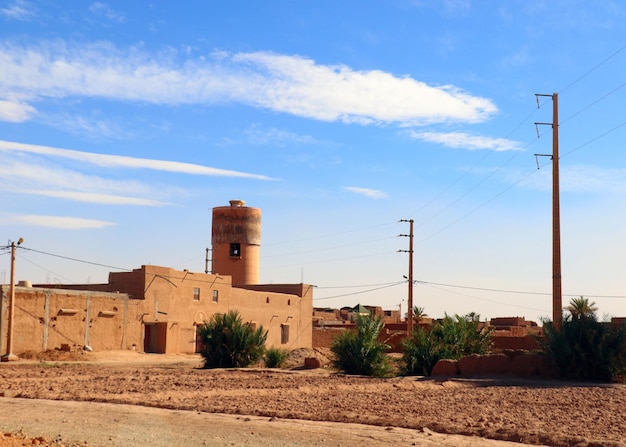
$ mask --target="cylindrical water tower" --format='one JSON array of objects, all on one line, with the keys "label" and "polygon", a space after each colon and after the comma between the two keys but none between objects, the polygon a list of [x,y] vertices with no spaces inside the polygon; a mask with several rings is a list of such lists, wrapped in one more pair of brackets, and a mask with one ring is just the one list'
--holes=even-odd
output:
[{"label": "cylindrical water tower", "polygon": [[230,206],[216,207],[212,209],[212,273],[232,276],[232,285],[239,285],[258,284],[259,280],[260,247],[261,233],[261,210],[257,208],[246,207],[243,200],[230,200]]}]

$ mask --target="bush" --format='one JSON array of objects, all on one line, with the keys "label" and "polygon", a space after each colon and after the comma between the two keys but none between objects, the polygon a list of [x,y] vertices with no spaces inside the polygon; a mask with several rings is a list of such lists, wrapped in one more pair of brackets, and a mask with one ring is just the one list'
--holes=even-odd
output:
[{"label": "bush", "polygon": [[201,354],[204,359],[204,368],[216,368],[245,367],[260,360],[264,352],[267,333],[262,327],[255,329],[249,324],[243,322],[237,311],[230,311],[225,314],[214,314],[209,321],[198,327],[198,334],[202,340]]},{"label": "bush", "polygon": [[331,343],[331,350],[335,356],[333,363],[336,368],[348,374],[354,374],[381,377],[388,375],[391,369],[389,362],[385,353],[391,346],[377,340],[384,325],[382,318],[374,318],[368,315],[360,315],[356,316],[356,331],[342,331]]},{"label": "bush", "polygon": [[457,360],[466,355],[487,353],[491,345],[491,329],[482,326],[477,314],[472,313],[465,316],[456,315],[452,317],[446,315],[444,319],[436,323],[428,330],[418,327],[414,329],[413,333],[402,342],[405,371],[406,375],[430,375],[437,361],[441,359],[448,359]]},{"label": "bush", "polygon": [[567,379],[587,381],[615,381],[626,374],[626,330],[625,326],[617,327],[597,321],[594,313],[588,314],[574,314],[564,317],[560,329],[555,328],[551,322],[543,322],[544,338],[540,342],[549,360],[562,378]]},{"label": "bush", "polygon": [[269,348],[265,353],[264,361],[267,368],[280,368],[284,363],[287,357],[288,353],[287,351],[282,349],[276,348]]}]

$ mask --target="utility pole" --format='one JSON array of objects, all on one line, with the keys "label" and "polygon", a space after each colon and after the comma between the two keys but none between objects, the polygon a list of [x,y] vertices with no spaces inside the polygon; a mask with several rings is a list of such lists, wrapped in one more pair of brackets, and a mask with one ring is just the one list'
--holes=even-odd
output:
[{"label": "utility pole", "polygon": [[24,242],[23,238],[20,238],[17,243],[14,241],[11,242],[11,258],[10,281],[9,303],[8,326],[7,341],[6,354],[0,357],[0,361],[4,362],[19,360],[18,356],[12,353],[13,331],[14,324],[15,294],[15,272],[16,250],[17,246]]},{"label": "utility pole", "polygon": [[[399,222],[409,222],[410,228],[409,234],[399,234],[400,237],[409,237],[409,248],[408,252],[409,254],[408,277],[408,301],[407,324],[407,336],[411,334],[413,330],[413,229],[414,219],[405,220],[407,219],[403,219]],[[397,250],[400,252],[407,252],[407,250]]]},{"label": "utility pole", "polygon": [[552,211],[553,257],[553,324],[558,330],[561,326],[562,322],[562,287],[561,264],[560,223],[560,197],[559,164],[558,111],[558,93],[553,93],[552,95],[544,94],[536,94],[538,107],[539,105],[539,97],[551,97],[553,104],[553,118],[552,123],[534,123],[537,125],[551,125],[553,133],[553,151],[552,155],[553,179]]}]

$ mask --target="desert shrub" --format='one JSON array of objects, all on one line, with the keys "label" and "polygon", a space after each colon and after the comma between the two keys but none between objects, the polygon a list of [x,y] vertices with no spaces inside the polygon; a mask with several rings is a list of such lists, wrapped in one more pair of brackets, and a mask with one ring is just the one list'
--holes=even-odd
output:
[{"label": "desert shrub", "polygon": [[458,359],[466,355],[487,353],[491,345],[491,330],[481,325],[478,315],[472,313],[464,316],[457,315],[453,317],[446,315],[443,320],[436,322],[429,330],[419,327],[415,328],[410,336],[403,340],[402,344],[406,375],[430,375],[435,364],[441,359]]},{"label": "desert shrub", "polygon": [[348,374],[355,374],[382,377],[388,375],[391,369],[389,361],[385,353],[391,347],[385,343],[379,341],[378,337],[384,325],[382,318],[368,315],[357,315],[355,331],[345,330],[333,339],[330,348],[335,357],[333,363],[336,368]]},{"label": "desert shrub", "polygon": [[265,353],[264,360],[266,368],[281,368],[288,356],[288,351],[283,349],[275,348],[269,348]]},{"label": "desert shrub", "polygon": [[214,314],[209,321],[198,327],[198,334],[202,340],[201,354],[204,359],[204,368],[246,367],[260,360],[264,352],[267,333],[261,326],[255,329],[249,324],[243,322],[237,311],[230,311],[225,314]]},{"label": "desert shrub", "polygon": [[559,330],[550,322],[543,322],[544,339],[539,340],[549,360],[560,376],[565,379],[588,381],[615,381],[619,379],[623,379],[626,374],[626,327],[622,326],[618,327],[607,323],[598,322],[594,313],[584,314],[573,313],[564,317]]}]

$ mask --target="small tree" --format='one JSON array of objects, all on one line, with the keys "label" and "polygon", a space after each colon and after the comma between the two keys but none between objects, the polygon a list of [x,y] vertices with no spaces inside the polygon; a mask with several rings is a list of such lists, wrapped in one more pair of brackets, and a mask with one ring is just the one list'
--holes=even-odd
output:
[{"label": "small tree", "polygon": [[243,322],[238,312],[233,310],[223,314],[214,314],[209,321],[198,327],[198,333],[202,342],[201,354],[204,359],[204,368],[210,368],[246,367],[261,359],[263,354],[267,333],[262,327],[255,329],[249,324]]},{"label": "small tree", "polygon": [[283,349],[275,348],[269,348],[265,353],[264,358],[265,366],[268,368],[281,368],[288,356],[288,351]]},{"label": "small tree", "polygon": [[334,366],[348,374],[356,374],[380,377],[387,375],[391,368],[385,353],[391,346],[379,341],[379,335],[384,325],[382,318],[368,315],[356,314],[356,326],[355,331],[345,330],[335,337],[331,344],[331,350],[335,356]]},{"label": "small tree", "polygon": [[544,322],[543,328],[544,338],[539,340],[548,358],[561,377],[566,379],[596,381],[614,381],[625,378],[626,370],[626,326],[617,327],[607,323],[597,322],[594,312],[585,312],[573,313],[564,317],[561,326],[557,329],[552,322]]},{"label": "small tree", "polygon": [[403,340],[403,357],[406,367],[406,375],[430,375],[436,362],[441,359],[458,359],[465,355],[476,354],[483,354],[489,351],[491,343],[491,329],[484,327],[480,324],[480,316],[474,312],[463,316],[456,315],[453,317],[446,315],[443,320],[437,322],[428,330],[419,327],[414,329],[410,336]]}]

